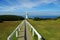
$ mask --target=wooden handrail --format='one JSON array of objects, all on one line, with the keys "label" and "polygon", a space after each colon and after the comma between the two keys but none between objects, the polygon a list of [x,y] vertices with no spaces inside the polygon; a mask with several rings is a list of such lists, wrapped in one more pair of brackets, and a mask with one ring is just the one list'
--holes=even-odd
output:
[{"label": "wooden handrail", "polygon": [[26,25],[29,25],[30,29],[32,29],[33,37],[35,32],[38,37],[38,40],[41,40],[42,37],[32,25],[26,20],[24,20],[23,20],[21,24],[19,24],[15,30],[8,36],[7,40],[10,40],[11,38],[14,34],[16,31],[16,37],[18,37],[18,29],[20,32],[20,29],[24,23],[24,21],[25,21]]},{"label": "wooden handrail", "polygon": [[23,19],[22,23],[19,24],[16,28],[7,38],[7,40],[10,40],[11,38],[14,34],[16,31],[16,37],[18,37],[18,29],[20,32],[20,29],[22,26],[24,22],[24,21]]},{"label": "wooden handrail", "polygon": [[30,28],[31,28],[33,32],[33,37],[34,35],[35,32],[38,37],[38,40],[41,40],[42,37],[32,25],[26,20],[26,24],[28,24]]}]

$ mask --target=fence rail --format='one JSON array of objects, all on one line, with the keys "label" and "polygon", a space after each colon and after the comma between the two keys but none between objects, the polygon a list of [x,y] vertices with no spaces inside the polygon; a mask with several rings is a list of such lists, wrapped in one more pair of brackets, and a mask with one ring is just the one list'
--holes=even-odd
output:
[{"label": "fence rail", "polygon": [[16,37],[18,37],[18,30],[19,32],[24,22],[24,21],[23,19],[22,23],[20,23],[12,33],[8,36],[7,40],[11,40],[11,38],[14,34],[15,33],[16,33]]},{"label": "fence rail", "polygon": [[30,31],[32,28],[32,33],[33,37],[35,32],[38,37],[38,40],[41,40],[42,38],[42,37],[36,30],[26,19],[26,24],[28,24],[30,28]]}]

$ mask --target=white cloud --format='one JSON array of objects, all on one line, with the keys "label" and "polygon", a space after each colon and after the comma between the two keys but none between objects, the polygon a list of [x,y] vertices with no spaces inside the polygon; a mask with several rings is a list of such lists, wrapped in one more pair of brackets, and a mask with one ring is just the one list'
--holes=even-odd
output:
[{"label": "white cloud", "polygon": [[19,5],[27,8],[32,8],[39,5],[46,4],[53,3],[57,0],[41,0],[30,2],[32,1],[26,1],[28,0],[24,1],[24,0],[21,2],[20,1],[21,5]]},{"label": "white cloud", "polygon": [[57,3],[57,0],[37,0],[33,1],[27,0],[16,0],[16,4],[15,1],[13,3],[12,0],[6,0],[6,3],[7,1],[10,5],[11,3],[11,6],[3,7],[2,10],[0,10],[1,11],[12,11],[17,9],[21,9],[25,8],[30,9],[39,5],[45,4],[54,3],[54,4]]}]

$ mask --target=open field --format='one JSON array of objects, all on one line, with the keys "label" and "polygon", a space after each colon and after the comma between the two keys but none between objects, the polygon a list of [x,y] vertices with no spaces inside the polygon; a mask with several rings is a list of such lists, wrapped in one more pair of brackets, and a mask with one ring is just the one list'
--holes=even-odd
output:
[{"label": "open field", "polygon": [[40,21],[28,20],[34,27],[43,37],[45,40],[60,40],[60,19],[56,19],[58,20],[40,20]]},{"label": "open field", "polygon": [[7,38],[10,34],[17,26],[21,21],[2,21],[4,22],[0,23],[0,40],[6,40]]}]

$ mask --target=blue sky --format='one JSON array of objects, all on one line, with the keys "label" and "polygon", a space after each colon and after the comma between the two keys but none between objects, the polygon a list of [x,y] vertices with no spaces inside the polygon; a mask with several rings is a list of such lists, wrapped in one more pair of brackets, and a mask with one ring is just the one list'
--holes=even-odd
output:
[{"label": "blue sky", "polygon": [[[23,14],[23,13],[17,13],[17,12],[26,12],[27,11],[27,12],[40,12],[40,13],[35,13],[35,14],[46,15],[48,14],[48,15],[60,15],[60,0],[0,0],[0,14],[15,14],[16,16],[17,14],[19,15],[19,14]],[[14,13],[11,13],[11,12],[14,12]],[[42,14],[41,12],[43,12]],[[31,13],[32,15],[33,13]],[[48,13],[45,13],[48,12]],[[7,12],[7,13],[6,13]],[[9,12],[9,13],[8,13]],[[15,13],[16,12],[16,13]],[[50,12],[51,12],[51,13]],[[54,12],[54,13],[53,13]]]}]

